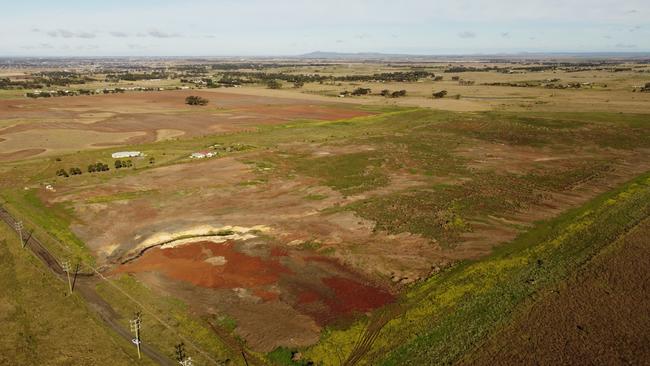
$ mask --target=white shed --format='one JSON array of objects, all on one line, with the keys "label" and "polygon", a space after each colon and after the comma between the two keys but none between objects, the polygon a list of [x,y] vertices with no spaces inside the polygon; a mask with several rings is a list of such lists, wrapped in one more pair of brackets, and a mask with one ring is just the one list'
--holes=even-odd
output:
[{"label": "white shed", "polygon": [[143,155],[140,151],[122,151],[120,152],[116,152],[111,155],[113,159],[125,158],[138,157]]}]

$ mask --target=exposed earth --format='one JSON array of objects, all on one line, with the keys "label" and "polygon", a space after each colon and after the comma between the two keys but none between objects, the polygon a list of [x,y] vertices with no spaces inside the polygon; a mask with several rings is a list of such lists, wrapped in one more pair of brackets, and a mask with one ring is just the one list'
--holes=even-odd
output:
[{"label": "exposed earth", "polygon": [[[228,93],[229,92],[162,91],[150,92],[57,98],[45,100],[12,99],[0,100],[0,160],[17,160],[39,155],[65,153],[94,148],[160,141],[172,138],[200,136],[233,131],[252,130],[257,126],[280,123],[298,119],[319,120],[332,120],[362,116],[371,114],[353,106],[329,102]],[[184,105],[184,98],[190,95],[197,95],[209,99],[210,105],[203,107]]]}]

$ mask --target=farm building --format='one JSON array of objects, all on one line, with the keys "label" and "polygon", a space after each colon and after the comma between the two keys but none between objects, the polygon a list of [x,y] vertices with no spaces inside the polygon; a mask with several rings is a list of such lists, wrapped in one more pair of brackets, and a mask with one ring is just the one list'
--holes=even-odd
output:
[{"label": "farm building", "polygon": [[201,152],[196,152],[191,154],[190,158],[197,159],[209,158],[217,155],[217,153],[216,152],[208,151],[199,151]]},{"label": "farm building", "polygon": [[120,152],[116,152],[111,155],[114,159],[124,158],[139,157],[143,155],[141,152],[137,151],[122,151]]}]

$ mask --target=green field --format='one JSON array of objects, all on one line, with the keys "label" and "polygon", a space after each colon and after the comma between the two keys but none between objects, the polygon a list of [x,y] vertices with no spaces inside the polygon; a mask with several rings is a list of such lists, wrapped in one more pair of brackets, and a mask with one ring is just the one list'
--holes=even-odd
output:
[{"label": "green field", "polygon": [[[54,176],[56,170],[101,161],[111,165],[108,149],[4,164],[2,196],[8,208],[19,216],[58,258],[73,257],[93,266],[95,258],[69,227],[77,218],[68,202],[46,206],[37,195],[44,181],[77,192],[120,177],[135,176],[150,169],[175,164],[196,164],[188,159],[189,153],[218,144],[224,146],[246,146],[245,150],[222,153],[247,163],[258,177],[238,184],[242,187],[267,184],[272,180],[311,179],[345,197],[359,197],[349,203],[324,209],[322,214],[347,210],[375,223],[375,232],[388,234],[413,233],[451,250],[462,243],[464,235],[478,231],[481,224],[502,220],[512,231],[523,232],[516,240],[498,247],[492,254],[478,261],[462,261],[404,290],[397,305],[361,318],[348,327],[326,327],[318,344],[299,351],[318,364],[335,365],[350,357],[366,365],[453,364],[509,320],[526,301],[580,268],[589,258],[648,215],[650,196],[650,175],[646,174],[623,186],[553,219],[536,223],[515,221],[517,213],[539,206],[553,193],[573,192],[586,183],[606,178],[626,159],[639,159],[638,152],[650,147],[650,126],[646,115],[631,114],[474,112],[456,113],[417,108],[372,108],[380,115],[328,122],[300,120],[277,126],[263,126],[257,132],[234,133],[124,147],[155,157],[155,164],[137,161],[136,168],[64,178]],[[129,316],[143,306],[159,319],[150,319],[147,339],[163,353],[173,357],[173,346],[184,339],[192,340],[201,350],[187,348],[197,362],[229,359],[241,363],[238,353],[211,332],[206,320],[194,315],[189,305],[148,288],[129,276],[111,278],[111,282],[102,283],[97,290],[124,318],[124,326]],[[519,164],[511,171],[491,166],[474,166],[485,156],[473,157],[462,152],[473,149],[486,149],[488,158],[503,146],[519,154],[562,155],[562,159]],[[89,205],[141,199],[168,199],[155,190],[119,192],[87,199]],[[289,364],[290,350],[281,348],[267,355],[268,363]],[[417,186],[393,187],[395,176],[419,182]],[[328,195],[308,194],[303,199],[315,202],[325,201]],[[299,250],[316,250],[320,244],[306,242]],[[8,275],[11,283],[20,283],[14,271]],[[327,155],[316,155],[322,150],[340,152]],[[180,183],[176,194],[187,194]],[[27,301],[34,301],[40,293],[34,292]],[[585,155],[576,159],[563,158],[576,154]],[[142,300],[136,304],[124,294]],[[373,339],[368,343],[357,343],[359,339]]]},{"label": "green field", "polygon": [[78,295],[68,296],[67,291],[67,284],[56,279],[50,271],[27,250],[21,248],[16,234],[3,223],[0,227],[0,364],[7,365],[153,365],[147,358],[138,361],[134,346],[113,334],[84,302]]},{"label": "green field", "polygon": [[[432,277],[408,290],[400,300],[401,313],[382,328],[368,352],[363,354],[360,364],[402,365],[407,364],[433,365],[453,363],[480,343],[482,339],[507,323],[523,303],[535,298],[535,294],[565,279],[593,256],[650,214],[650,174],[645,174],[619,188],[602,195],[583,206],[546,222],[541,222],[511,243],[502,246],[485,259],[460,263],[452,268]],[[362,336],[364,329],[378,317],[379,313],[344,330],[333,329],[325,334],[320,344],[306,351],[311,358],[323,364],[337,364],[339,359],[346,359],[353,351],[353,345]]]}]

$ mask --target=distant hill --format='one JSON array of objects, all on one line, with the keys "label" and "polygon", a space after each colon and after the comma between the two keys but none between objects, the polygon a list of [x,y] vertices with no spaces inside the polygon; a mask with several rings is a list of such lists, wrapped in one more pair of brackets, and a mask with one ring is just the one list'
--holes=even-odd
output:
[{"label": "distant hill", "polygon": [[426,56],[422,56],[399,54],[392,54],[372,52],[348,53],[332,52],[316,51],[296,56],[299,58],[312,59],[333,59],[372,60],[380,59],[401,58],[415,58],[428,57]]},{"label": "distant hill", "polygon": [[650,57],[650,53],[646,52],[531,52],[509,53],[479,54],[418,55],[408,54],[399,54],[372,52],[349,53],[337,52],[316,51],[289,58],[329,60],[354,60],[358,61],[363,60],[447,60],[451,58],[461,60],[510,59],[569,59],[573,58],[580,59],[646,59]]}]

